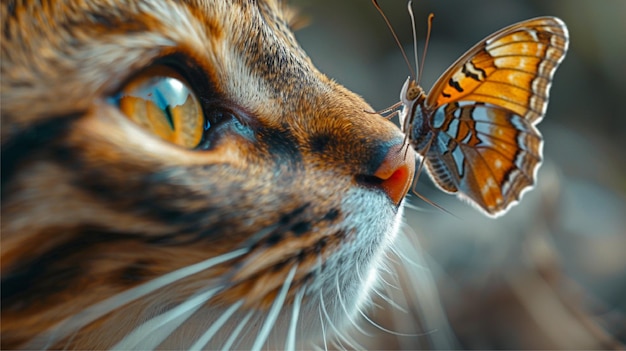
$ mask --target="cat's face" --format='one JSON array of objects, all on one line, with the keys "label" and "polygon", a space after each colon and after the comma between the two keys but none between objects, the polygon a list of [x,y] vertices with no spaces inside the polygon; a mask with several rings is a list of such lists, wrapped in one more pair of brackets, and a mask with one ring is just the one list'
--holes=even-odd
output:
[{"label": "cat's face", "polygon": [[2,3],[2,348],[54,348],[186,348],[196,346],[249,348],[255,346],[283,347],[295,339],[299,346],[336,331],[365,300],[384,252],[398,230],[401,203],[414,173],[413,155],[395,126],[374,113],[363,100],[318,72],[290,33],[288,10],[273,1],[243,1],[209,0],[184,3],[173,1],[120,3],[71,1],[32,4],[10,1]]}]

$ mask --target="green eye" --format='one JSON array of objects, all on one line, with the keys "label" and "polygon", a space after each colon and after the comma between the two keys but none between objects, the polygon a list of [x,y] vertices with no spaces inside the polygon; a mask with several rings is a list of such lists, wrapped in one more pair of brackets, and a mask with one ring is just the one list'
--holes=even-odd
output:
[{"label": "green eye", "polygon": [[192,149],[198,146],[203,138],[204,132],[209,126],[205,119],[202,107],[197,97],[184,78],[174,70],[166,66],[155,66],[143,72],[131,80],[120,92],[116,97],[117,104],[122,112],[131,120],[165,140],[186,148]]}]

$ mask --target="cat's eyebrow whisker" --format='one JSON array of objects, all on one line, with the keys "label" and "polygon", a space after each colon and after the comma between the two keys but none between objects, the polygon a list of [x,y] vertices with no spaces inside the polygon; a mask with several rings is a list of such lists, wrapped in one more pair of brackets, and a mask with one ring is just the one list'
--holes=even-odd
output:
[{"label": "cat's eyebrow whisker", "polygon": [[190,350],[201,350],[205,348],[208,343],[219,330],[233,315],[243,304],[244,300],[242,299],[235,303],[230,306],[219,318],[212,323],[211,327],[207,329],[203,335],[188,349]]},{"label": "cat's eyebrow whisker", "polygon": [[242,318],[229,337],[222,347],[221,351],[231,350],[233,347],[233,345],[237,339],[237,338],[250,319],[254,313],[252,310]]},{"label": "cat's eyebrow whisker", "polygon": [[111,348],[124,350],[129,349],[137,349],[154,350],[199,309],[222,289],[218,287],[210,289],[194,295],[186,301],[171,309],[157,316],[150,319],[134,329],[134,331],[127,335],[122,340]]},{"label": "cat's eyebrow whisker", "polygon": [[289,350],[292,351],[296,349],[296,336],[297,326],[299,318],[300,308],[306,289],[303,285],[298,291],[295,296],[293,304],[292,315],[285,344],[285,350]]},{"label": "cat's eyebrow whisker", "polygon": [[260,351],[268,337],[277,319],[286,299],[288,292],[297,270],[298,266],[296,263],[291,269],[285,279],[282,287],[275,298],[274,303],[268,312],[264,323],[259,332],[251,349],[251,351]]},{"label": "cat's eyebrow whisker", "polygon": [[69,335],[81,329],[87,325],[107,314],[129,303],[182,279],[207,270],[213,267],[246,254],[250,250],[244,249],[236,250],[193,264],[163,275],[150,281],[125,291],[95,304],[87,308],[81,312],[71,317],[66,318],[38,336],[29,343],[25,348],[30,349],[50,348],[56,341],[65,339]]}]

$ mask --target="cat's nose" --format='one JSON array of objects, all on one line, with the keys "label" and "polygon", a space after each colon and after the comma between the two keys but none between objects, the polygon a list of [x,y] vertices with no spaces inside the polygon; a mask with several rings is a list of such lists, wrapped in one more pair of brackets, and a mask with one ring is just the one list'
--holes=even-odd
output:
[{"label": "cat's nose", "polygon": [[409,190],[414,176],[415,168],[415,157],[412,149],[404,143],[393,146],[389,149],[382,162],[373,175],[381,181],[377,184],[390,198],[398,206]]}]

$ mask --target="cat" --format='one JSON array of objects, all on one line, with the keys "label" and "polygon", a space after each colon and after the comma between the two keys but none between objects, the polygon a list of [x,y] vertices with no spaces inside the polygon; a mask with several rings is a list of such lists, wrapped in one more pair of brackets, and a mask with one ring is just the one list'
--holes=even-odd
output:
[{"label": "cat", "polygon": [[4,1],[1,6],[2,226],[2,349],[203,349],[311,348],[343,333],[359,315],[379,282],[378,275],[401,224],[404,200],[415,172],[415,156],[398,128],[372,111],[365,101],[318,71],[296,41],[290,26],[298,17],[279,0],[237,0],[104,2],[103,1]]}]

